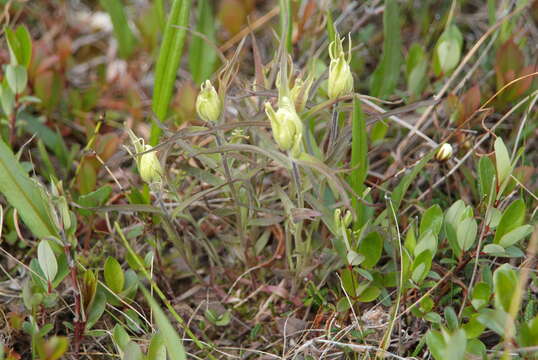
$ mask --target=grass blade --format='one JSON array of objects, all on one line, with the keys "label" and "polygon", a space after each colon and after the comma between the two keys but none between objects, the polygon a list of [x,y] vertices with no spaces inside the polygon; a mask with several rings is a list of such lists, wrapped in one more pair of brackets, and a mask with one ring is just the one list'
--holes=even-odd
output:
[{"label": "grass blade", "polygon": [[120,57],[124,58],[124,59],[129,57],[135,48],[136,39],[129,26],[127,18],[125,14],[123,3],[119,0],[99,0],[100,4],[106,11],[110,17],[113,25],[114,33],[118,42],[119,51]]},{"label": "grass blade", "polygon": [[[170,14],[165,27],[163,40],[159,52],[155,73],[155,78],[152,102],[152,109],[160,121],[165,120],[172,93],[174,83],[181,58],[186,32],[189,20],[189,14],[191,6],[191,0],[174,0]],[[152,131],[151,143],[156,144],[161,130],[154,124]]]},{"label": "grass blade", "polygon": [[371,80],[371,92],[373,96],[384,98],[394,93],[399,78],[400,72],[400,64],[402,63],[400,25],[400,20],[399,9],[396,0],[386,0],[383,20],[384,32],[383,54],[380,62],[373,74]]},{"label": "grass blade", "polygon": [[189,49],[189,65],[192,77],[196,84],[200,84],[212,75],[217,57],[216,51],[207,41],[215,42],[215,30],[213,12],[210,4],[208,0],[200,0],[198,3],[198,17],[196,29],[198,33],[205,35],[206,39],[199,36],[194,36],[191,41]]},{"label": "grass blade", "polygon": [[41,190],[36,183],[33,182],[23,169],[8,146],[0,138],[0,174],[0,191],[12,206],[17,209],[20,217],[36,237],[41,238],[49,236],[57,236],[57,232]]}]

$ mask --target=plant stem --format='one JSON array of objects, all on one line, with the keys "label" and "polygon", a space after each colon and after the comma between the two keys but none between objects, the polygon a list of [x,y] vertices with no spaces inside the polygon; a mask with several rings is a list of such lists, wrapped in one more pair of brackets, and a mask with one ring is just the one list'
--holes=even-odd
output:
[{"label": "plant stem", "polygon": [[12,148],[13,148],[14,144],[16,140],[16,121],[17,117],[16,115],[18,111],[19,105],[18,101],[19,97],[18,93],[15,98],[15,103],[14,108],[10,116],[9,117],[9,121],[10,133],[9,142]]},{"label": "plant stem", "polygon": [[[226,153],[222,153],[222,163],[226,180],[230,188],[230,192],[235,205],[236,213],[236,219],[239,235],[241,242],[244,247],[244,253],[247,264],[249,263],[249,256],[248,252],[250,244],[244,233],[244,229],[241,212],[241,207],[239,201],[239,197],[232,178],[230,169],[228,163],[228,157]],[[219,130],[215,129],[215,137],[217,146],[221,147],[225,142],[224,138],[222,134]]]},{"label": "plant stem", "polygon": [[337,103],[334,103],[332,107],[332,114],[331,125],[327,149],[327,154],[331,153],[337,138],[338,132],[338,116]]},{"label": "plant stem", "polygon": [[[306,261],[309,257],[310,249],[311,245],[309,240],[303,248],[302,245],[302,237],[303,221],[301,218],[294,226],[295,247],[304,249],[304,256],[299,258],[300,260],[298,261],[297,268],[301,269],[306,263]],[[300,174],[298,166],[295,160],[291,159],[292,169],[292,177],[293,177],[297,200],[297,209],[304,209],[304,199],[302,193],[302,188],[300,178]]]}]

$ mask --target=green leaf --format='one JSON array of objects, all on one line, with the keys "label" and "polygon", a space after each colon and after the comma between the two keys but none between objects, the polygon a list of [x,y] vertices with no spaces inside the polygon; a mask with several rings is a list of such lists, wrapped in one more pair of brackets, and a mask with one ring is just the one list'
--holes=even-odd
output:
[{"label": "green leaf", "polygon": [[378,232],[371,232],[364,237],[360,242],[357,251],[360,254],[364,257],[364,259],[361,264],[362,268],[368,269],[372,268],[379,260],[381,258],[383,247],[383,239]]},{"label": "green leaf", "polygon": [[484,246],[483,251],[485,253],[494,256],[506,256],[506,252],[504,248],[502,246],[495,244],[488,244]]},{"label": "green leaf", "polygon": [[112,257],[108,257],[105,263],[104,270],[104,276],[106,285],[110,288],[110,290],[116,294],[119,294],[123,289],[125,280],[124,273],[119,263],[116,259]]},{"label": "green leaf", "polygon": [[[364,182],[366,180],[368,169],[368,149],[366,123],[360,100],[355,97],[353,101],[352,128],[352,139],[351,160],[350,167],[353,169],[350,174],[349,183],[354,192],[361,197],[365,189]],[[355,210],[357,214],[357,220],[354,226],[355,230],[361,227],[367,222],[367,206],[353,196],[352,201],[352,206]]]},{"label": "green leaf", "polygon": [[526,208],[524,201],[522,199],[518,199],[510,204],[505,210],[497,227],[495,235],[493,242],[496,244],[500,244],[502,238],[507,234],[519,227],[523,224],[525,218]]},{"label": "green leaf", "polygon": [[191,5],[191,0],[174,0],[170,14],[165,27],[164,34],[156,66],[155,74],[154,89],[152,99],[152,108],[159,120],[164,121],[167,115],[168,108],[172,94],[173,86],[176,79],[176,74],[180,63],[186,31],[185,28],[189,26],[189,13]]},{"label": "green leaf", "polygon": [[90,330],[93,326],[100,318],[105,311],[106,303],[106,297],[102,288],[97,291],[94,299],[87,315],[87,319],[85,329]]},{"label": "green leaf", "polygon": [[9,28],[5,29],[6,38],[8,43],[11,59],[11,64],[16,65],[21,65],[28,69],[31,60],[32,52],[32,43],[30,35],[28,29],[23,25],[18,27],[15,31]]},{"label": "green leaf", "polygon": [[371,302],[377,299],[381,293],[381,291],[379,287],[373,285],[367,284],[360,284],[358,288],[358,296],[357,300],[360,302],[366,303],[367,302]]},{"label": "green leaf", "polygon": [[327,21],[326,26],[328,41],[329,43],[335,41],[336,37],[336,34],[334,22],[330,8],[326,11],[326,15]]},{"label": "green leaf", "polygon": [[27,72],[25,67],[21,65],[6,65],[6,79],[9,86],[13,93],[18,94],[22,93],[25,89],[27,84]]},{"label": "green leaf", "polygon": [[417,256],[421,254],[421,253],[425,251],[429,251],[431,254],[435,254],[437,251],[437,236],[433,235],[431,231],[428,231],[420,237],[414,249],[414,255]]},{"label": "green leaf", "polygon": [[129,26],[127,17],[125,13],[124,6],[121,0],[99,0],[100,5],[104,8],[109,15],[113,26],[114,33],[118,43],[119,53],[122,58],[129,58],[135,47],[136,39]]},{"label": "green leaf", "polygon": [[385,9],[383,17],[384,38],[383,47],[383,52],[382,57],[378,66],[373,73],[371,80],[371,94],[376,97],[385,98],[393,94],[399,79],[400,73],[400,66],[402,62],[401,47],[401,40],[400,17],[399,8],[396,0],[385,0]]},{"label": "green leaf", "polygon": [[422,217],[420,225],[420,235],[424,235],[427,231],[431,231],[433,235],[438,235],[442,227],[443,221],[443,211],[439,205],[434,205],[425,211]]},{"label": "green leaf", "polygon": [[471,339],[479,337],[484,331],[485,327],[482,323],[477,320],[477,317],[480,315],[476,313],[470,317],[469,321],[462,326],[462,329],[465,331],[467,339]]},{"label": "green leaf", "polygon": [[[485,199],[487,203],[487,197],[489,197],[491,192],[492,187],[495,185],[494,179],[495,177],[495,168],[492,162],[488,157],[484,156],[479,159],[478,167],[479,187],[481,199]],[[495,193],[493,195],[495,198]]]},{"label": "green leaf", "polygon": [[508,264],[504,264],[495,270],[493,277],[495,293],[495,305],[497,309],[501,309],[508,313],[510,310],[510,306],[514,296],[517,292],[517,290],[519,279],[517,274],[515,270]]},{"label": "green leaf", "polygon": [[224,312],[224,313],[217,317],[216,321],[214,322],[216,326],[228,326],[231,320],[231,312],[228,310]]},{"label": "green leaf", "polygon": [[503,336],[505,327],[507,321],[512,321],[508,314],[501,309],[482,309],[476,319],[481,323],[491,330],[497,333],[498,335]]},{"label": "green leaf", "polygon": [[457,25],[451,24],[445,30],[440,37],[437,43],[434,52],[433,66],[436,77],[442,74],[448,74],[454,70],[459,63],[461,55],[463,42],[463,37]]},{"label": "green leaf", "polygon": [[407,90],[413,97],[419,97],[426,84],[426,75],[428,63],[426,54],[422,46],[417,43],[413,43],[409,50],[406,62]]},{"label": "green leaf", "polygon": [[162,333],[158,332],[153,335],[148,349],[147,360],[166,360],[166,349]]},{"label": "green leaf", "polygon": [[347,263],[352,266],[357,266],[361,264],[364,260],[365,258],[366,257],[352,250],[348,250],[347,253]]},{"label": "green leaf", "polygon": [[501,237],[499,244],[505,248],[509,247],[517,243],[532,233],[533,229],[532,225],[525,225],[518,227],[506,234]]},{"label": "green leaf", "polygon": [[10,116],[13,112],[15,104],[15,95],[5,80],[4,82],[0,83],[0,101],[2,108],[2,109],[7,116]]},{"label": "green leaf", "polygon": [[198,3],[198,19],[196,29],[197,32],[205,35],[206,39],[194,34],[189,47],[189,63],[191,74],[195,83],[199,85],[205,80],[209,78],[213,72],[217,56],[215,49],[208,41],[214,43],[215,41],[215,23],[211,6],[210,0],[200,0]]},{"label": "green leaf", "polygon": [[291,5],[290,1],[284,0],[279,0],[279,4],[280,10],[279,14],[280,22],[280,35],[286,46],[286,51],[291,54],[293,50],[292,35],[293,24],[292,19]]},{"label": "green leaf", "polygon": [[69,341],[67,337],[61,336],[54,336],[43,343],[42,338],[37,341],[38,354],[40,352],[41,359],[52,360],[57,360],[61,358],[65,353],[68,349]]},{"label": "green leaf", "polygon": [[463,217],[466,209],[465,204],[462,200],[458,200],[452,204],[445,214],[444,221],[445,232],[449,243],[454,253],[458,256],[461,254],[462,249],[461,249],[458,241],[457,232],[458,225]]},{"label": "green leaf", "polygon": [[41,240],[38,246],[38,261],[41,268],[46,278],[50,282],[52,282],[56,276],[58,268],[56,258],[54,253],[52,249],[47,240]]},{"label": "green leaf", "polygon": [[156,324],[163,336],[167,351],[171,360],[185,360],[186,356],[181,339],[163,311],[150,294],[142,285],[140,287],[153,313]]},{"label": "green leaf", "polygon": [[476,220],[472,218],[468,218],[463,220],[457,228],[457,239],[459,247],[464,251],[468,250],[472,247],[475,242],[478,229]]},{"label": "green leaf", "polygon": [[18,210],[18,214],[36,237],[41,238],[52,236],[57,236],[56,228],[50,215],[50,209],[47,203],[45,202],[43,193],[37,184],[30,179],[4,141],[0,138],[0,174],[0,191],[6,198],[9,203]]},{"label": "green leaf", "polygon": [[96,276],[92,270],[87,269],[84,274],[82,281],[81,291],[81,295],[83,302],[83,308],[88,314],[97,292],[97,280]]},{"label": "green leaf", "polygon": [[510,176],[512,167],[508,151],[501,137],[497,137],[496,141],[495,141],[494,145],[497,173],[497,183],[501,185],[505,182],[506,179]]},{"label": "green leaf", "polygon": [[[77,202],[80,205],[84,207],[97,207],[104,204],[108,199],[112,191],[112,186],[105,185],[94,191],[84,195],[80,196]],[[80,213],[85,216],[89,216],[94,212],[90,210],[80,209],[79,210]]]},{"label": "green leaf", "polygon": [[491,207],[486,211],[486,216],[485,220],[487,225],[492,229],[496,229],[499,224],[502,217],[502,213],[497,208]]},{"label": "green leaf", "polygon": [[459,321],[457,315],[454,310],[453,306],[448,306],[444,308],[444,315],[446,320],[447,326],[450,331],[453,331],[459,328]]},{"label": "green leaf", "polygon": [[444,356],[445,342],[442,334],[438,331],[434,330],[430,330],[426,335],[425,339],[429,349],[434,359],[439,360],[444,360]]},{"label": "green leaf", "polygon": [[416,283],[419,284],[424,280],[428,273],[431,267],[432,259],[432,254],[427,250],[419,254],[415,259],[413,263],[411,279]]},{"label": "green leaf", "polygon": [[467,340],[466,334],[463,329],[458,329],[450,335],[446,343],[445,358],[447,360],[460,360],[465,358],[465,352]]},{"label": "green leaf", "polygon": [[112,338],[119,350],[123,352],[127,346],[127,345],[130,341],[130,337],[126,331],[120,324],[116,324],[113,329],[112,334]]},{"label": "green leaf", "polygon": [[407,232],[406,237],[404,241],[404,246],[409,252],[413,253],[417,243],[416,238],[415,231],[415,227],[414,223],[412,223]]},{"label": "green leaf", "polygon": [[489,303],[491,295],[491,288],[489,284],[484,282],[479,282],[474,286],[471,299],[471,303],[475,310],[479,310],[484,307],[486,307]]},{"label": "green leaf", "polygon": [[429,312],[424,315],[424,318],[425,320],[436,324],[440,324],[442,322],[442,318],[441,317],[438,313],[434,312]]},{"label": "green leaf", "polygon": [[140,346],[133,341],[130,341],[127,345],[124,352],[124,357],[123,355],[122,360],[143,360],[144,358],[143,354],[140,348]]},{"label": "green leaf", "polygon": [[436,360],[459,360],[464,359],[465,350],[467,341],[465,331],[461,329],[459,329],[451,333],[449,333],[446,329],[442,328],[442,333],[437,331],[431,330],[426,334],[426,342],[431,353]]},{"label": "green leaf", "polygon": [[524,347],[537,346],[538,344],[538,315],[529,321],[522,324],[521,325],[519,333],[519,345]]},{"label": "green leaf", "polygon": [[343,268],[341,274],[342,284],[344,289],[348,296],[353,297],[357,295],[358,284],[357,275],[353,270],[348,267]]}]

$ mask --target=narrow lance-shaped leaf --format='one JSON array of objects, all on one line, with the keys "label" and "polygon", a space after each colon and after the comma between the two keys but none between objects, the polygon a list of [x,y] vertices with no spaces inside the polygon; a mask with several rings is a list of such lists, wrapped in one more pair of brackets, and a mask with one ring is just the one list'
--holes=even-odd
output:
[{"label": "narrow lance-shaped leaf", "polygon": [[113,26],[114,33],[118,42],[119,53],[122,58],[126,58],[129,57],[134,49],[136,39],[129,26],[127,16],[126,17],[124,6],[121,0],[100,0],[100,4],[107,12],[110,16]]},{"label": "narrow lance-shaped leaf", "polygon": [[57,231],[50,215],[50,211],[45,201],[41,190],[37,184],[33,182],[23,169],[14,155],[7,145],[0,138],[0,174],[0,191],[6,198],[9,203],[18,210],[18,214],[36,237],[41,238],[57,235]]},{"label": "narrow lance-shaped leaf", "polygon": [[[349,182],[353,190],[358,196],[362,196],[365,187],[363,183],[366,180],[368,168],[368,153],[367,136],[365,119],[359,99],[355,98],[353,103],[352,128],[352,148],[351,163],[350,165],[352,169]],[[366,206],[354,196],[352,199],[352,205],[358,215],[357,228],[366,222],[365,216]]]},{"label": "narrow lance-shaped leaf", "polygon": [[9,28],[6,28],[5,32],[10,52],[11,60],[11,64],[16,65],[21,65],[28,69],[32,54],[32,44],[30,35],[28,29],[24,26],[19,26],[15,31]]},{"label": "narrow lance-shaped leaf", "polygon": [[196,31],[206,36],[206,40],[200,36],[193,35],[189,48],[189,65],[193,79],[196,84],[200,84],[211,76],[217,56],[216,51],[209,42],[215,42],[215,24],[213,14],[209,0],[200,0],[198,3],[198,17]]},{"label": "narrow lance-shaped leaf", "polygon": [[[165,27],[163,39],[159,52],[155,73],[155,79],[152,100],[152,109],[159,120],[163,121],[166,117],[178,68],[180,63],[185,37],[189,19],[189,13],[191,5],[191,0],[174,0],[170,14]],[[155,124],[152,130],[152,137],[151,141],[152,145],[156,144],[160,130]]]},{"label": "narrow lance-shaped leaf", "polygon": [[501,137],[498,137],[494,144],[496,162],[497,170],[497,174],[498,184],[502,185],[508,176],[510,176],[511,168],[511,164],[509,154],[507,149]]},{"label": "narrow lance-shaped leaf", "polygon": [[402,62],[401,48],[400,21],[400,17],[399,8],[396,0],[385,0],[385,9],[383,19],[384,38],[382,59],[373,74],[371,80],[371,91],[373,96],[384,98],[394,93],[400,74],[400,66]]}]

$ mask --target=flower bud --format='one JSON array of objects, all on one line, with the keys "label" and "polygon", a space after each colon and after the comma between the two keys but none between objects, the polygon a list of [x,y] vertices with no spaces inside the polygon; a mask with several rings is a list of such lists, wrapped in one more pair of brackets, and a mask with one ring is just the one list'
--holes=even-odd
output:
[{"label": "flower bud", "polygon": [[297,112],[301,113],[304,109],[309,96],[310,89],[313,83],[313,77],[308,77],[306,81],[299,78],[296,79],[293,87],[290,91],[290,96],[295,106]]},{"label": "flower bud", "polygon": [[269,102],[265,102],[265,110],[267,115],[270,120],[274,139],[282,150],[291,152],[292,156],[298,156],[301,151],[301,145],[303,125],[290,98],[283,96],[279,102],[279,108],[276,113]]},{"label": "flower bud", "polygon": [[441,145],[441,146],[438,150],[435,155],[435,159],[440,162],[444,162],[450,159],[453,153],[453,149],[451,145],[447,143],[445,143]]},{"label": "flower bud", "polygon": [[341,39],[337,33],[336,39],[329,44],[329,55],[331,59],[329,70],[328,91],[329,98],[334,99],[341,96],[349,94],[353,91],[353,78],[349,64],[351,59],[351,40],[349,37],[348,45],[349,49],[347,59],[342,44],[344,39]]},{"label": "flower bud", "polygon": [[200,118],[207,122],[216,122],[219,118],[221,114],[222,108],[222,102],[218,94],[213,86],[209,80],[206,80],[201,86],[201,90],[197,97],[196,102],[196,109],[198,114]]},{"label": "flower bud", "polygon": [[343,214],[340,209],[336,209],[333,214],[335,223],[336,225],[341,231],[347,229],[351,225],[352,219],[352,213],[348,210],[346,210]]},{"label": "flower bud", "polygon": [[[160,181],[163,172],[155,151],[152,151],[142,154],[138,163],[140,175],[143,181],[149,184]],[[149,145],[144,145],[144,152],[152,149],[153,148]]]}]

